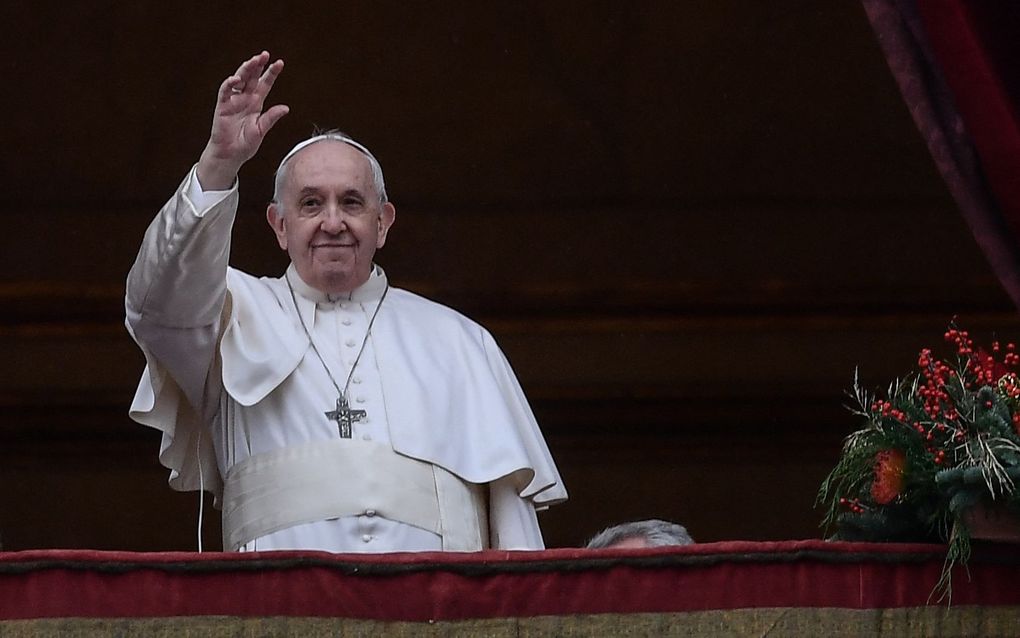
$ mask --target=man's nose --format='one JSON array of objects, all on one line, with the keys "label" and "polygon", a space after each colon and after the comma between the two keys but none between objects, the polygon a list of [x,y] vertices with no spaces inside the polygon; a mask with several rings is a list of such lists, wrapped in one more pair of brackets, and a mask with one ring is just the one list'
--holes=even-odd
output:
[{"label": "man's nose", "polygon": [[336,205],[330,205],[324,210],[321,225],[322,231],[332,234],[337,234],[346,229],[346,216],[342,209]]}]

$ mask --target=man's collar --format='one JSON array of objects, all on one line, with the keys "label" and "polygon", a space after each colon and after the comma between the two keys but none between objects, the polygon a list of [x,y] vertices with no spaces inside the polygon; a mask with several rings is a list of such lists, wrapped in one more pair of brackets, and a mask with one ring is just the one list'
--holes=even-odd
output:
[{"label": "man's collar", "polygon": [[385,272],[377,265],[373,264],[372,270],[366,282],[348,293],[342,293],[335,295],[329,295],[307,284],[300,276],[292,262],[288,267],[286,276],[297,296],[311,301],[315,303],[330,303],[346,301],[351,301],[357,303],[373,303],[379,300],[387,285],[387,278]]}]

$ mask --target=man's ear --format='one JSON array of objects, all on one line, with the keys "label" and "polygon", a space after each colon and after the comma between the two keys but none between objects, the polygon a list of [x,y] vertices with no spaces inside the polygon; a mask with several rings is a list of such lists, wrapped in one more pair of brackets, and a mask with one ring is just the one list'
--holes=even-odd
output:
[{"label": "man's ear", "polygon": [[391,227],[395,220],[395,208],[392,203],[388,202],[383,204],[381,213],[378,221],[379,229],[376,248],[378,249],[384,246],[389,228]]},{"label": "man's ear", "polygon": [[285,216],[283,211],[275,202],[268,205],[266,215],[268,223],[273,230],[276,236],[281,249],[287,251],[287,241]]}]

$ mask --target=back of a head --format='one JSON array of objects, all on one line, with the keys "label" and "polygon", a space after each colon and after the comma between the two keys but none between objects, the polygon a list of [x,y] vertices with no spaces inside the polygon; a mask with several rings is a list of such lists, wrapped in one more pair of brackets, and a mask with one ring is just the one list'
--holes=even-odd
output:
[{"label": "back of a head", "polygon": [[678,524],[657,519],[650,519],[624,523],[607,528],[595,535],[586,545],[586,549],[597,549],[622,546],[632,547],[643,546],[632,542],[640,538],[645,547],[681,546],[695,543],[684,527]]}]

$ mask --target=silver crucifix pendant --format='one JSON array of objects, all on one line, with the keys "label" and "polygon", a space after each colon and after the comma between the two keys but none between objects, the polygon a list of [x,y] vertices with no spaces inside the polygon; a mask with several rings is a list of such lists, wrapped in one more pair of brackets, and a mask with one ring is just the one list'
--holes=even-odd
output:
[{"label": "silver crucifix pendant", "polygon": [[367,416],[366,410],[352,410],[349,406],[348,400],[344,396],[340,396],[336,402],[336,410],[325,412],[326,418],[336,421],[339,431],[340,438],[352,438],[352,423],[359,422]]}]

